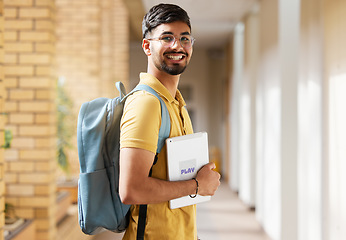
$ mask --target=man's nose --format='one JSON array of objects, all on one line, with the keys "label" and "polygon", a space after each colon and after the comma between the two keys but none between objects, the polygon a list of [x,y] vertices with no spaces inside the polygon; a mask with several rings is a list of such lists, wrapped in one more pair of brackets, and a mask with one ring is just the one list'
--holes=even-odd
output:
[{"label": "man's nose", "polygon": [[177,38],[176,37],[172,46],[172,48],[183,48],[182,44],[181,43],[180,39]]}]

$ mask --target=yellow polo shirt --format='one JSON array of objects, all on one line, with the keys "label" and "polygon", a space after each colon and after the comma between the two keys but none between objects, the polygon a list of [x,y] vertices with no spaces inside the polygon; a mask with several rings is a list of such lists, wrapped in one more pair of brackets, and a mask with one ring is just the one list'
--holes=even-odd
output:
[{"label": "yellow polo shirt", "polygon": [[[161,109],[159,100],[151,94],[144,91],[138,91],[127,98],[125,105],[121,125],[120,148],[138,148],[147,150],[156,153],[159,129],[161,124]],[[194,205],[172,210],[169,207],[169,201],[157,204],[149,204],[148,207],[144,240],[197,240],[196,215],[196,206]],[[174,99],[162,83],[152,75],[145,73],[140,73],[140,83],[148,85],[156,91],[164,101],[167,107],[170,116],[171,126],[170,137],[180,136],[193,133],[192,124],[185,106],[185,101],[178,90]],[[158,156],[158,161],[153,168],[152,177],[164,180],[167,180],[166,146],[164,146]],[[130,222],[125,234],[122,240],[135,240],[137,233],[137,225],[139,206],[134,204],[130,209],[131,213]]]}]

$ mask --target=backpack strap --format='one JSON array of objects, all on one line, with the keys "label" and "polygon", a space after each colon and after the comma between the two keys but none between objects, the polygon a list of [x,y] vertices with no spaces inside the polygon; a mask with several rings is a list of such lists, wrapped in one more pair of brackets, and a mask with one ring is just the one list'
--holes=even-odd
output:
[{"label": "backpack strap", "polygon": [[139,84],[124,98],[126,98],[131,94],[136,91],[144,90],[150,93],[159,99],[161,108],[161,125],[159,131],[158,141],[157,146],[157,153],[161,153],[160,152],[165,143],[165,140],[169,137],[170,133],[171,126],[169,113],[166,105],[162,99],[155,90],[150,87],[150,86],[143,84]]},{"label": "backpack strap", "polygon": [[122,82],[118,81],[120,82],[116,82],[115,85],[118,91],[119,91],[119,95],[120,101],[122,101],[126,95],[126,91],[124,85],[123,86]]}]

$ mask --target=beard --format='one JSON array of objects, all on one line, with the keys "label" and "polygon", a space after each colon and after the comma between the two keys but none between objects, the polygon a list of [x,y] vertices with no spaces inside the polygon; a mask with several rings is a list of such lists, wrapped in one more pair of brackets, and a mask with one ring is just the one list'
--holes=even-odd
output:
[{"label": "beard", "polygon": [[160,66],[161,69],[165,72],[171,75],[178,75],[184,72],[186,68],[187,65],[181,66],[178,64],[174,64],[174,65],[170,67],[164,62],[162,62]]}]

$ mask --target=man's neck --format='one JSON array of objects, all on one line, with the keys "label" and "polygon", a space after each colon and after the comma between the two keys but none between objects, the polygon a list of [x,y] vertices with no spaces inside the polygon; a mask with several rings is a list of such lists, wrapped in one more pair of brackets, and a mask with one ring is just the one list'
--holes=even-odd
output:
[{"label": "man's neck", "polygon": [[152,75],[158,79],[168,90],[171,94],[174,99],[176,94],[180,78],[180,75],[171,75],[167,73],[159,71],[150,71],[148,68],[148,73]]}]

